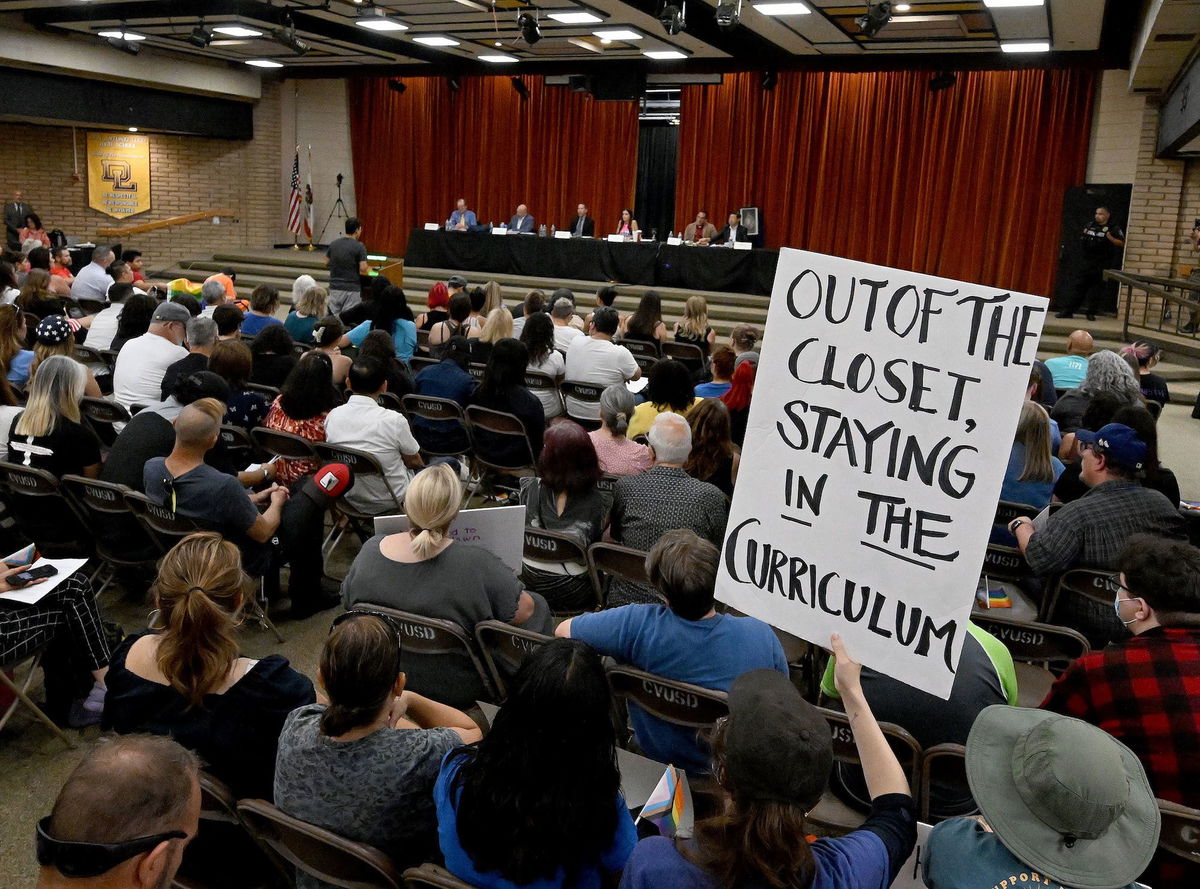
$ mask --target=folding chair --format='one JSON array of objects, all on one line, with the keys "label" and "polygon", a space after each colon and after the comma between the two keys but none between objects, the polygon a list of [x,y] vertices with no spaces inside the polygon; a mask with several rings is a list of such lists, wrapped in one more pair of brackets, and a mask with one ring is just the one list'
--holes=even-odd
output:
[{"label": "folding chair", "polygon": [[243,427],[229,424],[222,424],[219,430],[219,443],[235,466],[245,467],[253,463],[261,463],[270,457],[259,448],[249,431]]},{"label": "folding chair", "polygon": [[88,315],[93,315],[105,309],[107,304],[100,300],[83,297],[75,300],[81,310]]},{"label": "folding chair", "polygon": [[475,625],[474,632],[484,663],[501,701],[507,698],[506,683],[514,677],[525,657],[542,645],[554,640],[552,636],[547,636],[496,620],[488,620]]},{"label": "folding chair", "polygon": [[1159,849],[1195,864],[1200,864],[1200,809],[1191,808],[1175,802],[1157,799],[1161,822],[1161,829],[1159,839]]},{"label": "folding chair", "polygon": [[[944,743],[925,749],[922,754],[920,770],[919,821],[929,824],[937,823],[946,817],[931,810],[933,786],[938,783],[967,787],[965,760],[965,747],[959,744]],[[956,813],[955,817],[979,812],[977,806],[973,811]]]},{"label": "folding chair", "polygon": [[[373,534],[373,518],[378,515],[394,515],[403,514],[403,506],[396,497],[378,459],[370,453],[351,447],[320,442],[313,445],[316,456],[322,464],[335,462],[345,464],[352,472],[357,486],[366,477],[375,477],[381,480],[381,487],[386,490],[391,502],[375,512],[363,511],[341,496],[336,502],[336,507],[364,544]],[[346,530],[335,523],[323,545],[323,552],[326,559],[337,548]]]},{"label": "folding chair", "polygon": [[567,399],[573,398],[578,401],[591,405],[595,403],[598,417],[600,399],[605,387],[598,384],[587,383],[565,380],[559,384],[560,392],[564,399],[564,408],[567,416],[589,430],[594,430],[599,428],[601,424],[599,418],[572,412],[570,403]]},{"label": "folding chair", "polygon": [[245,391],[255,392],[263,395],[272,401],[281,394],[280,389],[269,385],[247,382],[242,386]]},{"label": "folding chair", "polygon": [[666,342],[661,345],[662,357],[671,359],[681,362],[692,372],[698,371],[703,369],[707,360],[707,353],[696,344],[675,342]]},{"label": "folding chair", "polygon": [[304,437],[291,433],[269,429],[265,427],[256,427],[249,433],[259,450],[269,455],[287,459],[313,460],[317,457],[312,442]]},{"label": "folding chair", "polygon": [[301,357],[307,352],[314,348],[314,344],[308,343],[294,342],[292,348],[292,353],[297,357]]},{"label": "folding chair", "polygon": [[[728,696],[726,692],[704,688],[693,684],[669,679],[625,665],[607,664],[606,675],[614,697],[624,706],[631,701],[647,714],[666,723],[708,734],[718,719],[728,715]],[[619,733],[628,737],[628,714],[622,711],[619,715]]]},{"label": "folding chair", "polygon": [[102,349],[98,351],[103,362],[108,366],[110,373],[115,369],[116,360],[120,350],[108,349]]},{"label": "folding chair", "polygon": [[131,413],[119,403],[102,398],[84,396],[81,400],[80,405],[81,414],[105,447],[111,447],[118,434],[114,427],[114,423],[128,423],[131,418]]},{"label": "folding chair", "polygon": [[658,343],[649,341],[630,339],[623,339],[618,342],[618,345],[625,347],[636,359],[640,357],[650,359],[651,365],[660,358],[660,347]]},{"label": "folding chair", "polygon": [[[14,697],[0,717],[0,731],[4,727],[18,706],[22,704],[31,711],[36,718],[44,724],[72,750],[77,746],[74,740],[63,732],[45,712],[29,697],[27,693],[48,643],[41,646],[34,652],[25,654],[11,661],[0,663],[0,686],[7,688]],[[23,682],[18,685],[15,675],[16,669],[27,662],[29,666],[29,671]],[[13,677],[9,677],[9,672],[15,673]]]},{"label": "folding chair", "polygon": [[409,360],[410,369],[414,376],[422,370],[428,367],[435,366],[440,363],[438,359],[433,358],[426,355],[414,354]]},{"label": "folding chair", "polygon": [[441,867],[427,862],[415,868],[409,868],[403,873],[403,877],[405,889],[475,889],[472,885],[461,880]]},{"label": "folding chair", "polygon": [[151,536],[130,508],[123,495],[129,490],[121,485],[100,481],[77,475],[67,474],[59,482],[68,495],[72,497],[79,511],[87,520],[94,533],[95,554],[103,563],[92,578],[93,584],[99,574],[105,573],[105,580],[96,590],[96,596],[100,595],[115,578],[118,569],[153,569],[160,554],[158,541]]},{"label": "folding chair", "polygon": [[74,504],[65,494],[56,478],[50,472],[12,463],[0,462],[0,484],[4,489],[4,498],[19,531],[37,545],[42,554],[51,557],[91,555],[93,536]]},{"label": "folding chair", "polygon": [[615,487],[620,478],[610,474],[604,474],[596,481],[596,486],[597,490],[611,498],[615,491]]},{"label": "folding chair", "polygon": [[[534,527],[526,525],[524,536],[523,558],[558,564],[568,563],[588,564],[587,550],[581,545],[575,537],[559,532]],[[523,572],[522,579],[528,589],[535,592],[541,592]],[[555,616],[561,617],[573,616],[584,612],[580,611],[554,611]],[[600,593],[592,582],[593,590],[595,596],[597,609],[603,605]],[[588,574],[592,580],[591,570]]]},{"label": "folding chair", "polygon": [[1119,588],[1118,573],[1109,571],[1074,567],[1048,583],[1038,618],[1042,622],[1075,629],[1084,635],[1093,649],[1102,648],[1111,641],[1127,637],[1128,631],[1117,620],[1112,604]]},{"label": "folding chair", "polygon": [[[164,506],[158,504],[145,495],[134,491],[125,491],[124,497],[129,507],[153,539],[157,541],[164,556],[178,541],[202,529],[192,518],[181,516]],[[263,599],[261,578],[255,585],[255,592],[246,597],[249,610],[249,616],[267,629],[282,643],[284,639],[269,617]]]},{"label": "folding chair", "polygon": [[1019,692],[1018,706],[1036,708],[1045,697],[1056,677],[1055,669],[1059,674],[1073,661],[1091,651],[1087,639],[1077,631],[1065,627],[1001,617],[974,615],[971,621],[1001,641],[1013,657]]},{"label": "folding chair", "polygon": [[556,417],[562,415],[565,410],[557,383],[554,378],[543,372],[527,370],[524,377],[524,384],[526,388],[535,393],[542,392],[553,392],[555,401],[559,406],[552,416]]},{"label": "folding chair", "polygon": [[[417,417],[430,422],[455,422],[461,426],[466,438],[465,417],[462,407],[458,403],[451,399],[409,393],[401,398],[405,412],[411,417]],[[464,450],[447,451],[442,449],[430,449],[427,438],[423,441],[424,430],[417,424],[412,424],[412,432],[421,446],[422,452],[430,456],[462,456],[469,447]]]},{"label": "folding chair", "polygon": [[417,329],[417,338],[416,353],[422,355],[430,355],[430,346],[429,342],[430,336],[430,331]]},{"label": "folding chair", "polygon": [[994,524],[1006,527],[1013,519],[1023,516],[1035,516],[1042,510],[1032,505],[1009,501],[999,500],[997,505]]},{"label": "folding chair", "polygon": [[[476,405],[470,405],[465,410],[466,427],[473,454],[473,460],[476,476],[472,481],[473,489],[478,491],[487,475],[503,475],[536,474],[537,462],[523,421],[514,414],[495,410]],[[513,443],[520,458],[516,463],[501,462],[490,455],[504,443]]]},{"label": "folding chair", "polygon": [[403,413],[403,405],[400,397],[394,393],[385,391],[380,394],[377,399],[377,403],[384,408],[395,411],[399,413]]},{"label": "folding chair", "polygon": [[1012,582],[1019,582],[1030,578],[1034,576],[1023,554],[1018,548],[992,543],[987,546],[981,570],[981,574]]},{"label": "folding chair", "polygon": [[350,610],[382,614],[390,618],[399,626],[402,636],[402,662],[408,678],[408,688],[440,702],[465,710],[474,706],[477,700],[496,701],[498,697],[486,668],[476,649],[474,640],[465,629],[452,621],[426,617],[377,604],[364,602],[354,605]]},{"label": "folding chair", "polygon": [[[922,751],[919,744],[911,734],[901,727],[891,723],[879,723],[880,728],[906,774],[914,799],[919,807],[919,771]],[[831,789],[827,789],[819,803],[808,815],[808,820],[830,830],[845,833],[859,827],[866,818],[866,812],[860,812],[838,798]],[[833,744],[833,754],[835,761],[851,764],[862,767],[848,717],[843,713],[819,706],[820,711],[830,726]]]},{"label": "folding chair", "polygon": [[397,868],[389,857],[370,845],[354,842],[285,814],[273,805],[263,800],[242,800],[237,803],[237,811],[253,837],[304,873],[326,883],[349,889],[400,889],[401,881]]},{"label": "folding chair", "polygon": [[1164,407],[1163,403],[1155,400],[1147,399],[1145,406],[1147,410],[1155,420],[1159,419]]},{"label": "folding chair", "polygon": [[482,381],[483,378],[486,371],[486,364],[477,362],[470,362],[468,365],[467,371],[476,381]]},{"label": "folding chair", "polygon": [[103,365],[104,361],[98,350],[89,347],[85,345],[75,345],[73,351],[73,358],[77,361],[84,364],[94,364]]},{"label": "folding chair", "polygon": [[[276,889],[294,884],[294,878],[290,868],[271,848],[252,834],[237,811],[237,800],[232,791],[223,781],[201,769],[199,773],[201,800],[199,831],[185,850],[180,868],[173,880],[173,886],[179,889]],[[230,873],[228,863],[232,859],[238,862],[235,875]]]},{"label": "folding chair", "polygon": [[587,551],[589,571],[602,608],[606,602],[608,589],[613,577],[618,577],[629,582],[644,585],[650,585],[645,566],[646,552],[615,544],[602,541],[591,544]]}]

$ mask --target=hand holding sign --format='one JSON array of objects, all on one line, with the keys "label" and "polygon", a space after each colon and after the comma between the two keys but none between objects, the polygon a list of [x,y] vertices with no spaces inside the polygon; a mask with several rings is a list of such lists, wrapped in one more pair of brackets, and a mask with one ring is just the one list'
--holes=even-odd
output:
[{"label": "hand holding sign", "polygon": [[799,251],[783,250],[780,258],[717,588],[719,600],[817,644],[840,632],[864,663],[932,693],[948,696],[1023,396],[1045,312],[1045,299]]}]

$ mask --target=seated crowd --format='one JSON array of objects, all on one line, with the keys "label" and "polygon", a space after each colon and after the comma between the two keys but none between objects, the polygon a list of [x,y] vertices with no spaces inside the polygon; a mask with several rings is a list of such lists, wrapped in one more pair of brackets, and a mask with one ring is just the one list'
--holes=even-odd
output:
[{"label": "seated crowd", "polygon": [[[1159,461],[1155,422],[1167,385],[1152,372],[1160,352],[1148,342],[1096,353],[1084,331],[1072,336],[1071,354],[1034,367],[1000,494],[1017,517],[996,527],[992,540],[1021,554],[1025,592],[1039,602],[1071,568],[1110,572],[1114,602],[1042,615],[1107,645],[1062,668],[1039,709],[1020,708],[1014,658],[1001,640],[972,622],[949,699],[936,698],[860,665],[838,637],[797,656],[793,638],[718,604],[713,590],[759,362],[757,329],[738,324],[722,344],[698,295],[672,325],[652,290],[624,317],[609,286],[585,307],[565,288],[506,307],[498,284],[473,288],[459,275],[433,287],[420,316],[388,281],[358,292],[299,277],[285,318],[277,290],[264,284],[240,300],[233,268],[211,277],[197,296],[158,298],[131,258],[101,246],[73,279],[41,268],[60,256],[0,266],[16,306],[0,305],[0,422],[10,464],[117,485],[196,525],[158,560],[152,582],[133,569],[119,583],[146,586],[153,610],[145,628],[126,637],[106,627],[87,573],[74,573],[33,605],[0,605],[0,666],[43,652],[47,715],[61,724],[112,731],[89,750],[36,830],[40,887],[162,887],[194,863],[203,775],[304,822],[378,849],[400,869],[432,862],[477,887],[888,887],[914,849],[919,802],[938,823],[920,856],[931,889],[1002,885],[1032,871],[1065,886],[1191,885],[1200,867],[1160,852],[1157,798],[1200,807],[1200,553],[1186,542],[1176,479]],[[600,542],[632,549],[643,573],[597,586],[584,555],[552,561],[527,553],[519,570],[453,532],[470,492],[525,507],[525,526],[569,539],[581,554]],[[659,836],[623,792],[618,747],[682,768],[691,780],[697,819],[692,836]],[[313,676],[301,675],[282,656],[242,656],[237,628],[264,613],[301,618],[338,607]],[[707,691],[729,714],[700,731],[613,692],[611,662]],[[491,677],[471,659],[430,656],[413,628],[454,626],[469,640],[485,621],[522,639],[520,663],[499,663]],[[946,743],[965,745],[965,777],[934,780],[921,800],[884,733],[903,727],[923,750]],[[325,576],[326,537],[358,546],[342,581]],[[828,793],[860,812],[856,828],[831,832],[821,817]],[[89,411],[102,397],[125,411],[104,440]],[[0,530],[41,544],[14,498]],[[830,710],[844,714],[856,756],[835,755]],[[249,434],[277,458],[252,465],[233,430]],[[369,535],[370,517],[404,513],[407,529]],[[500,414],[515,422],[516,435],[473,418]],[[1056,393],[1056,361],[1078,384]],[[669,342],[693,348],[664,359]],[[302,871],[297,886],[326,885]]]}]

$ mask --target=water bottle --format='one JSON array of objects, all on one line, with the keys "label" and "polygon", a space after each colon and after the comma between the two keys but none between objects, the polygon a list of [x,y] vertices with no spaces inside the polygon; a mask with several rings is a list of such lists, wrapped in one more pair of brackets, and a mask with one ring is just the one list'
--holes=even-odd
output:
[{"label": "water bottle", "polygon": [[552,224],[550,227],[550,237],[554,237],[556,233],[556,228],[557,227]]},{"label": "water bottle", "polygon": [[547,227],[544,223],[540,225],[538,231],[538,237],[547,237]]}]

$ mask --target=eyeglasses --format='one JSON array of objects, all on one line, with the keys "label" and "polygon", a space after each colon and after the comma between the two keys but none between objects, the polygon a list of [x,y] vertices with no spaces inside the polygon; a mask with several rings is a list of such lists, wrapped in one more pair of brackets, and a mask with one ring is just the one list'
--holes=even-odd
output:
[{"label": "eyeglasses", "polygon": [[178,830],[140,837],[117,843],[97,843],[62,841],[51,837],[47,831],[51,816],[46,816],[36,824],[36,854],[39,865],[53,867],[67,878],[89,878],[101,875],[134,856],[151,851],[162,842],[189,838],[186,833]]}]

